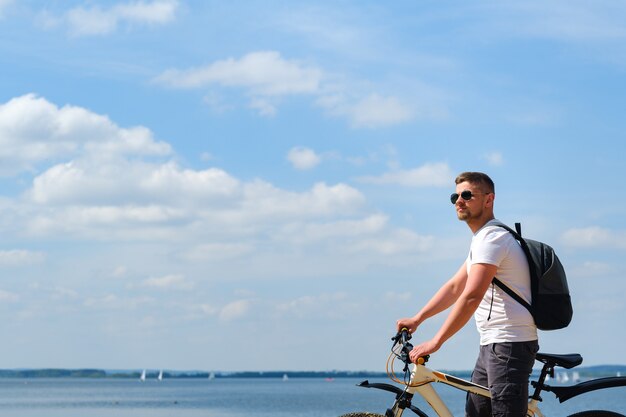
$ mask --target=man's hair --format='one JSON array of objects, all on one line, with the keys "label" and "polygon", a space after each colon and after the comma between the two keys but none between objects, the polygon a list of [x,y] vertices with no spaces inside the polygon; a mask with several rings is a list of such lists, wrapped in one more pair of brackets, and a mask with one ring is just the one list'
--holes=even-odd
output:
[{"label": "man's hair", "polygon": [[474,185],[479,185],[483,187],[483,191],[493,193],[495,192],[495,187],[494,183],[490,177],[486,174],[479,172],[463,172],[456,177],[455,182],[457,185],[463,182],[468,182]]}]

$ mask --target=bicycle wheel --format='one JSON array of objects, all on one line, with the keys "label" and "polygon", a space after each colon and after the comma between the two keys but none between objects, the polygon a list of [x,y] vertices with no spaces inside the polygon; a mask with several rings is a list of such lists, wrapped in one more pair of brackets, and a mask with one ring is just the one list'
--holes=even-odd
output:
[{"label": "bicycle wheel", "polygon": [[609,411],[601,410],[591,410],[587,411],[584,411],[573,414],[568,417],[624,417],[624,415],[619,413]]},{"label": "bicycle wheel", "polygon": [[345,414],[339,417],[385,417],[382,415],[377,413],[363,412],[353,412],[355,413],[351,413]]}]

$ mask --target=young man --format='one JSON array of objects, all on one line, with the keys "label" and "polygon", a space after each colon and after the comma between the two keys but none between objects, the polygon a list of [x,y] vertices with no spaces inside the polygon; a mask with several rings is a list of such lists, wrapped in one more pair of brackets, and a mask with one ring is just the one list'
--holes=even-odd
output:
[{"label": "young man", "polygon": [[397,329],[408,328],[412,333],[426,319],[452,307],[447,319],[433,338],[415,347],[409,355],[414,362],[420,357],[435,352],[451,337],[466,324],[473,314],[480,336],[480,351],[472,376],[472,382],[488,387],[491,393],[491,399],[472,394],[468,395],[466,406],[466,416],[526,416],[528,397],[528,382],[538,347],[537,330],[532,317],[527,309],[491,282],[495,276],[529,302],[531,297],[529,269],[523,250],[510,233],[502,228],[490,223],[495,220],[493,211],[495,196],[494,183],[485,173],[465,172],[456,177],[456,191],[451,197],[458,219],[466,222],[473,234],[470,250],[465,262],[449,281],[444,284],[432,298],[414,317],[397,320]]}]

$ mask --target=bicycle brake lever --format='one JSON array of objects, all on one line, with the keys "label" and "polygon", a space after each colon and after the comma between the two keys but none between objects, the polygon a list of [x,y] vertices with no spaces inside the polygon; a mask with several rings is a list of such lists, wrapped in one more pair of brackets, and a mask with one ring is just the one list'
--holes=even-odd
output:
[{"label": "bicycle brake lever", "polygon": [[411,339],[413,337],[409,331],[408,328],[402,328],[396,335],[391,338],[391,340],[397,343],[400,343],[403,339],[403,335],[406,342]]}]

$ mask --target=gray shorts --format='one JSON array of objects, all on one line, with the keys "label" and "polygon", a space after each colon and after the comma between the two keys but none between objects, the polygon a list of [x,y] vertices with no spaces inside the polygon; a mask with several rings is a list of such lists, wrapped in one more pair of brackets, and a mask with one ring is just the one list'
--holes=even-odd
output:
[{"label": "gray shorts", "polygon": [[491,395],[491,399],[468,393],[466,405],[466,417],[488,417],[492,416],[503,417],[526,417],[529,393],[529,379],[538,349],[538,341],[523,342],[497,343],[481,346],[478,359],[472,375],[472,381],[489,388]]}]

